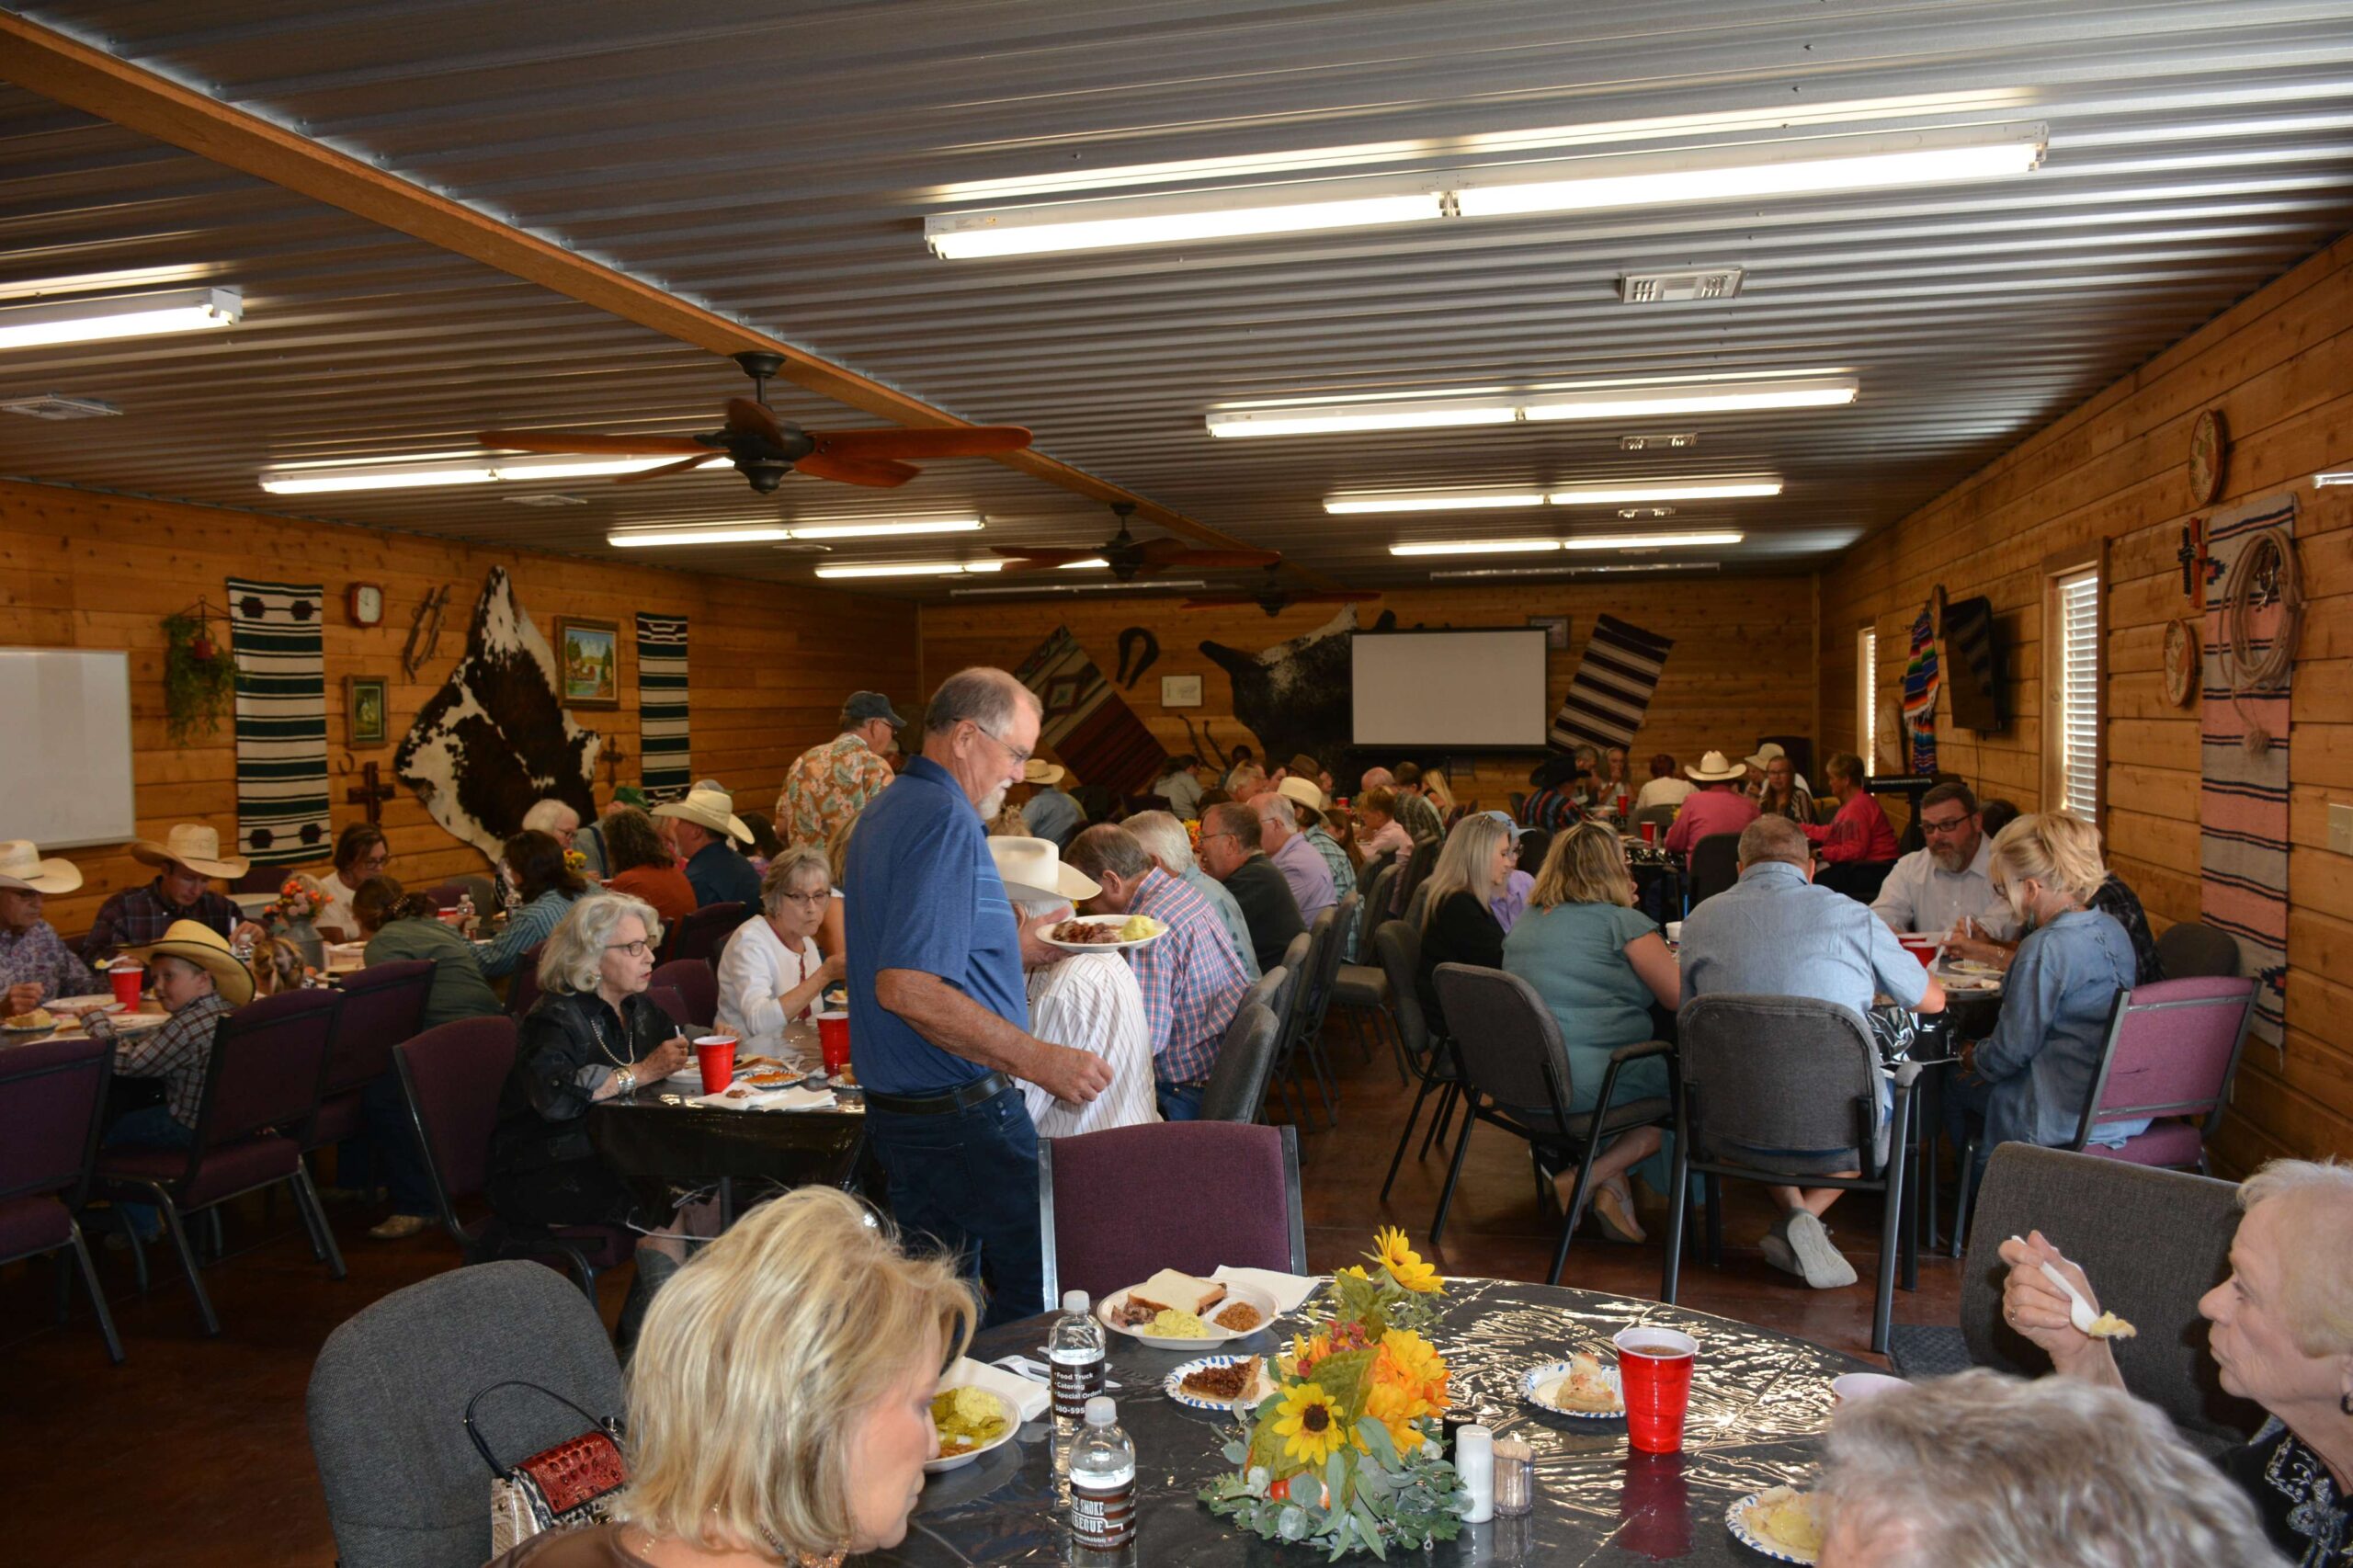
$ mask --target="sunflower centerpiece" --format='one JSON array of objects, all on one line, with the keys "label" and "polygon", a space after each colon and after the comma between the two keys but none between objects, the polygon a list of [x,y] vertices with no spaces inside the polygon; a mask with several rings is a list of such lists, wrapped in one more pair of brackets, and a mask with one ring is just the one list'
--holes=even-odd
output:
[{"label": "sunflower centerpiece", "polygon": [[1277,1360],[1277,1390],[1251,1411],[1223,1455],[1238,1468],[1211,1483],[1199,1495],[1211,1509],[1267,1540],[1314,1545],[1337,1558],[1361,1549],[1385,1558],[1392,1547],[1413,1551],[1456,1536],[1471,1503],[1443,1449],[1439,1417],[1448,1405],[1448,1365],[1424,1336],[1438,1316],[1444,1288],[1436,1269],[1418,1256],[1397,1229],[1379,1231],[1370,1264],[1339,1270],[1324,1300],[1330,1309]]}]

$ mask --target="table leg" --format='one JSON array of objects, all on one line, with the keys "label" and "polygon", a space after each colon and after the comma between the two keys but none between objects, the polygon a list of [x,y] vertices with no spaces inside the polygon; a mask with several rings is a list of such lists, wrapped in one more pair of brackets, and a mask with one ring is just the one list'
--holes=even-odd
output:
[{"label": "table leg", "polygon": [[1954,1069],[1941,1068],[1923,1074],[1916,1086],[1927,1091],[1919,1097],[1918,1133],[1919,1164],[1915,1170],[1915,1180],[1920,1197],[1927,1247],[1933,1251],[1940,1244],[1937,1143],[1942,1127],[1941,1100],[1947,1074]]}]

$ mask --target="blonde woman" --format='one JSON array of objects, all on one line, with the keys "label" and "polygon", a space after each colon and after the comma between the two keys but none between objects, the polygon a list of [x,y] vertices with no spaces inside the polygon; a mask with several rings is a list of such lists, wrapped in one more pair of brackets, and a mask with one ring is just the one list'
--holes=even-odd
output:
[{"label": "blonde woman", "polygon": [[626,1453],[631,1480],[608,1525],[540,1535],[493,1563],[497,1568],[807,1568],[900,1544],[938,1442],[928,1406],[942,1369],[963,1351],[975,1320],[974,1300],[948,1260],[907,1256],[886,1223],[840,1190],[812,1186],[759,1205],[676,1275],[650,1310],[628,1373]]},{"label": "blonde woman", "polygon": [[1434,983],[1435,969],[1441,963],[1452,962],[1500,969],[1506,932],[1490,904],[1506,891],[1511,872],[1517,869],[1517,836],[1506,821],[1482,812],[1463,819],[1449,834],[1432,869],[1415,897],[1421,902],[1422,951],[1417,987],[1424,1010],[1435,1032],[1444,1032],[1443,1015]]},{"label": "blonde woman", "polygon": [[[1613,825],[1586,821],[1556,837],[1538,874],[1528,912],[1518,920],[1504,943],[1501,967],[1535,988],[1559,1024],[1571,1070],[1571,1111],[1594,1111],[1614,1050],[1654,1039],[1652,1005],[1676,1011],[1682,996],[1677,962],[1654,922],[1638,910],[1621,842]],[[1661,1130],[1643,1127],[1616,1138],[1594,1163],[1591,1207],[1605,1234],[1617,1241],[1643,1241],[1626,1174],[1641,1161],[1643,1179],[1657,1193],[1668,1190],[1668,1169]],[[1619,1104],[1667,1095],[1665,1059],[1650,1058],[1625,1064],[1614,1090]],[[1565,1210],[1578,1173],[1573,1165],[1552,1176]]]},{"label": "blonde woman", "polygon": [[[1958,1074],[1945,1102],[1947,1127],[1958,1149],[1965,1142],[1969,1116],[1984,1117],[1979,1169],[1995,1143],[2016,1141],[2057,1147],[2073,1140],[2091,1090],[2109,1013],[2119,992],[2135,984],[2136,960],[2130,939],[2118,921],[2087,906],[2106,877],[2097,829],[2070,812],[2047,812],[2018,818],[1993,840],[1988,876],[2026,932],[2009,969],[1999,1021],[1990,1038],[1963,1051]],[[2114,1145],[2147,1128],[2147,1118],[2095,1127],[2092,1141]]]}]

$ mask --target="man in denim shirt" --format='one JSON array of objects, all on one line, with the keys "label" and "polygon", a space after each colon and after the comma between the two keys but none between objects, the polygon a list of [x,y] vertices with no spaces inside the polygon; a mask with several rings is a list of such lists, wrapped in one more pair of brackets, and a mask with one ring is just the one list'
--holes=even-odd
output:
[{"label": "man in denim shirt", "polygon": [[[1739,881],[1734,886],[1696,905],[1683,925],[1679,957],[1684,999],[1718,993],[1808,997],[1846,1006],[1866,1019],[1878,994],[1915,1011],[1938,1012],[1946,1006],[1943,989],[1866,905],[1812,881],[1812,852],[1801,827],[1785,818],[1763,815],[1743,829],[1738,847]],[[1855,1283],[1856,1272],[1831,1243],[1820,1220],[1843,1188],[1768,1187],[1785,1212],[1761,1244],[1768,1262],[1823,1290]],[[1882,1075],[1878,1109],[1883,1123],[1892,1096]],[[1802,1157],[1816,1151],[1762,1152]]]}]

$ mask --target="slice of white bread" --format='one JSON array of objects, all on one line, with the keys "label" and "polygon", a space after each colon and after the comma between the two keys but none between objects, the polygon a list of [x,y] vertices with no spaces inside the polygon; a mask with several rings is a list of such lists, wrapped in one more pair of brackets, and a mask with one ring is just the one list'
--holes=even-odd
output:
[{"label": "slice of white bread", "polygon": [[1147,1281],[1130,1290],[1127,1300],[1132,1304],[1160,1310],[1173,1310],[1199,1315],[1204,1314],[1226,1297],[1227,1288],[1223,1283],[1205,1280],[1171,1269],[1162,1269]]}]

